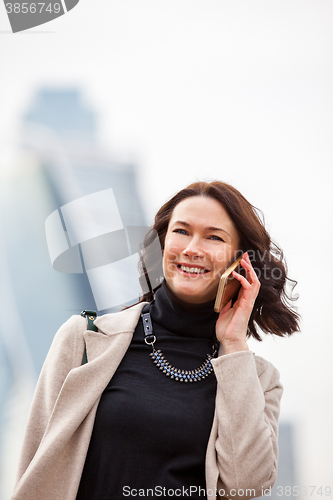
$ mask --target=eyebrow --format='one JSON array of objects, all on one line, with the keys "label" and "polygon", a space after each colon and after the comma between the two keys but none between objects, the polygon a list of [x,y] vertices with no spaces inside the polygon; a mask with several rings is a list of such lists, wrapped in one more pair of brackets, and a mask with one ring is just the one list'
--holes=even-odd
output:
[{"label": "eyebrow", "polygon": [[[208,227],[206,227],[205,230],[217,231],[221,231],[225,233],[230,237],[231,237],[229,233],[225,230],[221,228],[210,226]],[[174,224],[180,224],[185,226],[186,227],[191,227],[191,224],[188,223],[184,221],[178,220],[179,221],[175,221]]]}]

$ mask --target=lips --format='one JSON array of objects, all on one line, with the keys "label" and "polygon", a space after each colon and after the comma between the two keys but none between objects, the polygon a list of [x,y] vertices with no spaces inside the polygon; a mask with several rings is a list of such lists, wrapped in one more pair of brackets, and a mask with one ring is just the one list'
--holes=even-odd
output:
[{"label": "lips", "polygon": [[189,266],[182,264],[177,264],[178,269],[179,269],[184,273],[189,274],[193,274],[197,275],[204,274],[208,273],[210,271],[209,269],[195,266]]}]

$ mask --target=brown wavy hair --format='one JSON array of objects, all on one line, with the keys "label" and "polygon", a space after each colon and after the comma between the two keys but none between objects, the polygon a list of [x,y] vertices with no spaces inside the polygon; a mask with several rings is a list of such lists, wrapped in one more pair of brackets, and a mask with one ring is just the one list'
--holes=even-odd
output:
[{"label": "brown wavy hair", "polygon": [[[265,333],[269,333],[281,336],[290,335],[299,330],[300,316],[290,304],[299,297],[293,297],[292,292],[297,282],[287,277],[287,269],[282,250],[271,239],[264,226],[257,208],[250,204],[242,194],[232,186],[219,181],[209,182],[196,182],[181,190],[162,206],[156,214],[154,224],[145,239],[139,266],[141,285],[144,291],[143,283],[148,283],[150,291],[143,294],[139,302],[153,300],[155,291],[160,287],[163,276],[161,253],[152,243],[157,233],[162,251],[170,219],[175,206],[186,198],[196,196],[205,196],[217,200],[227,212],[232,220],[238,232],[240,239],[240,251],[247,251],[252,264],[261,284],[260,290],[255,302],[249,322],[247,335],[254,337],[258,340],[262,340],[258,332],[258,327]],[[287,290],[288,284],[292,286],[289,295]]]}]

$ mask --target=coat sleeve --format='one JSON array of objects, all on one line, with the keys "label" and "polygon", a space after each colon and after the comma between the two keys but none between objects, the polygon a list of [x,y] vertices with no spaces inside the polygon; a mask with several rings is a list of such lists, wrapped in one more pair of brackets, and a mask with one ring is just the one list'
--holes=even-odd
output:
[{"label": "coat sleeve", "polygon": [[256,356],[250,351],[243,351],[221,356],[212,361],[218,383],[217,386],[215,423],[217,427],[217,436],[215,436],[215,451],[216,461],[219,477],[217,484],[221,491],[220,496],[236,499],[257,497],[263,495],[263,491],[274,484],[277,474],[278,450],[278,422],[280,402],[283,390],[280,381],[279,373],[272,364],[262,358]]},{"label": "coat sleeve", "polygon": [[16,482],[17,483],[23,475],[33,459],[38,448],[42,440],[58,396],[65,380],[71,369],[81,364],[84,350],[84,345],[83,332],[85,329],[85,319],[80,316],[72,316],[69,320],[60,327],[55,336],[44,363],[36,388],[29,414],[20,457]]}]

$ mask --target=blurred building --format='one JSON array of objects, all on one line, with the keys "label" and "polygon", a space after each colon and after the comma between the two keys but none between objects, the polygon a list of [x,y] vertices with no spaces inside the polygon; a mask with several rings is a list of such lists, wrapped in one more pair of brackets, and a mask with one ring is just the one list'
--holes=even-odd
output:
[{"label": "blurred building", "polygon": [[15,164],[3,178],[0,187],[0,266],[2,270],[0,288],[2,319],[0,326],[0,425],[0,500],[8,500],[17,467],[17,459],[28,409],[37,378],[49,347],[58,328],[73,314],[79,314],[82,309],[97,309],[86,273],[70,274],[57,272],[52,268],[45,238],[45,221],[50,214],[65,204],[82,197],[112,187],[124,225],[146,225],[136,186],[136,167],[132,162],[118,160],[100,149],[97,140],[98,133],[96,115],[84,102],[79,89],[41,89],[36,94],[23,119],[20,146]]}]

